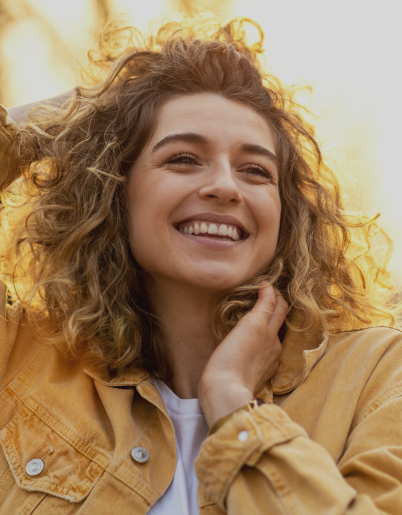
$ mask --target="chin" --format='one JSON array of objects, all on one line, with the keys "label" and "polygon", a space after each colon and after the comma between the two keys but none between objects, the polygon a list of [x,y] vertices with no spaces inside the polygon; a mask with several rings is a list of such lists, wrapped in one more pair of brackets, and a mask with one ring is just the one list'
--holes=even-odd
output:
[{"label": "chin", "polygon": [[209,290],[216,292],[224,292],[230,290],[239,286],[246,283],[250,278],[239,278],[238,275],[226,274],[221,271],[210,271],[207,273],[201,275],[195,278],[193,275],[191,282],[194,287]]}]

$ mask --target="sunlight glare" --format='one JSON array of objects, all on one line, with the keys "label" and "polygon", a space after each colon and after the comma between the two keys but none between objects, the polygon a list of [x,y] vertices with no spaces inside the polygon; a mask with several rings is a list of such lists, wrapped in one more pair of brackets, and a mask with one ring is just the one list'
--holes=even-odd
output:
[{"label": "sunlight glare", "polygon": [[[288,84],[312,84],[313,94],[302,93],[300,100],[315,113],[314,122],[317,128],[317,136],[329,164],[336,172],[344,188],[346,207],[364,211],[368,214],[382,213],[380,223],[395,241],[393,269],[402,283],[402,232],[400,228],[402,205],[400,198],[402,172],[399,153],[401,136],[402,102],[400,92],[401,75],[399,49],[402,45],[397,5],[369,3],[362,0],[340,0],[330,3],[319,0],[284,0],[280,2],[269,0],[199,0],[196,4],[203,8],[217,9],[218,15],[225,20],[240,16],[253,18],[260,23],[265,33],[266,62],[269,69]],[[2,65],[7,87],[5,101],[10,105],[37,101],[69,90],[80,82],[74,58],[84,56],[87,49],[94,46],[94,35],[101,22],[96,13],[96,0],[70,0],[64,3],[53,0],[27,0],[37,14],[36,18],[22,18],[4,33]],[[134,25],[144,31],[150,21],[171,9],[180,8],[182,0],[109,0],[104,5],[109,6],[112,15],[124,12],[132,16]]]},{"label": "sunlight glare", "polygon": [[26,21],[18,24],[8,30],[4,36],[2,53],[4,51],[3,63],[8,89],[8,105],[13,105],[32,102],[55,95],[66,90],[66,82],[68,82],[68,74],[64,68],[54,61],[52,50],[45,35],[38,24]]},{"label": "sunlight glare", "polygon": [[312,84],[314,92],[310,99],[306,98],[307,104],[317,116],[315,120],[318,139],[323,145],[325,155],[336,172],[344,188],[347,207],[361,210],[370,215],[381,212],[379,223],[394,240],[395,248],[391,269],[402,282],[402,232],[400,226],[402,215],[402,204],[400,197],[402,178],[399,150],[401,137],[402,102],[400,93],[401,69],[395,64],[400,61],[399,52],[402,42],[397,13],[388,4],[379,10],[377,4],[342,0],[332,3],[315,0],[274,2],[270,0],[236,0],[236,14],[256,19],[264,29],[267,66],[287,84]]}]

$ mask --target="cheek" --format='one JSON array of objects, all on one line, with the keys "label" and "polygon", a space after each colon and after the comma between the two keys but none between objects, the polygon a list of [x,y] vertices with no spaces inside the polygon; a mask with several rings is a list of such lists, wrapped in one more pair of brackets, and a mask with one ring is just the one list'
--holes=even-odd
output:
[{"label": "cheek", "polygon": [[169,203],[170,197],[163,193],[159,185],[140,184],[132,183],[128,191],[127,199],[128,203],[130,248],[134,257],[141,266],[146,269],[154,268],[158,257],[162,255],[167,245],[168,231],[168,219],[170,207]]},{"label": "cheek", "polygon": [[155,268],[157,264],[157,256],[161,255],[163,247],[160,242],[155,236],[153,231],[144,223],[140,223],[139,218],[134,216],[130,221],[129,236],[129,243],[131,252],[137,263],[145,270],[151,270]]},{"label": "cheek", "polygon": [[261,233],[270,240],[277,240],[279,233],[281,214],[281,203],[279,193],[276,189],[274,192],[270,193],[268,197],[257,199],[254,203],[253,207],[258,226],[258,232]]}]

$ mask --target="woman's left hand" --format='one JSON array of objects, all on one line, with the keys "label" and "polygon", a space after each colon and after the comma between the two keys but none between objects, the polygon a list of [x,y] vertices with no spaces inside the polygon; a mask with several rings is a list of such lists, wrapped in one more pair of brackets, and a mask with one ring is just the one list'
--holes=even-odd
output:
[{"label": "woman's left hand", "polygon": [[218,346],[209,360],[200,380],[198,389],[199,401],[210,428],[219,419],[243,406],[252,400],[270,378],[274,376],[278,369],[278,359],[281,353],[282,349],[278,336],[278,332],[288,311],[287,303],[276,289],[270,285],[260,290],[257,302],[251,311],[244,316]]}]

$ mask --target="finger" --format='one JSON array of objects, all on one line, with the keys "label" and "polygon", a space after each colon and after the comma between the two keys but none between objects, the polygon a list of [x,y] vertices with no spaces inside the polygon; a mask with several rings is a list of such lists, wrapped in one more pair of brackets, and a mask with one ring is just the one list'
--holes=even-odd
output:
[{"label": "finger", "polygon": [[288,305],[278,290],[270,285],[267,286],[260,289],[258,300],[253,310],[257,313],[261,313],[265,317],[267,322],[274,333],[277,334],[284,321],[286,315],[288,311]]},{"label": "finger", "polygon": [[275,286],[274,288],[275,296],[277,300],[277,302],[279,301],[284,310],[288,311],[289,307],[287,303],[280,292]]},{"label": "finger", "polygon": [[269,326],[277,335],[279,331],[284,322],[284,321],[289,309],[287,302],[283,298],[282,296],[277,297],[277,301],[274,312],[270,319]]},{"label": "finger", "polygon": [[258,298],[253,310],[257,311],[255,312],[267,313],[269,317],[274,313],[277,301],[277,297],[274,289],[272,285],[268,284],[262,286],[258,292]]}]

